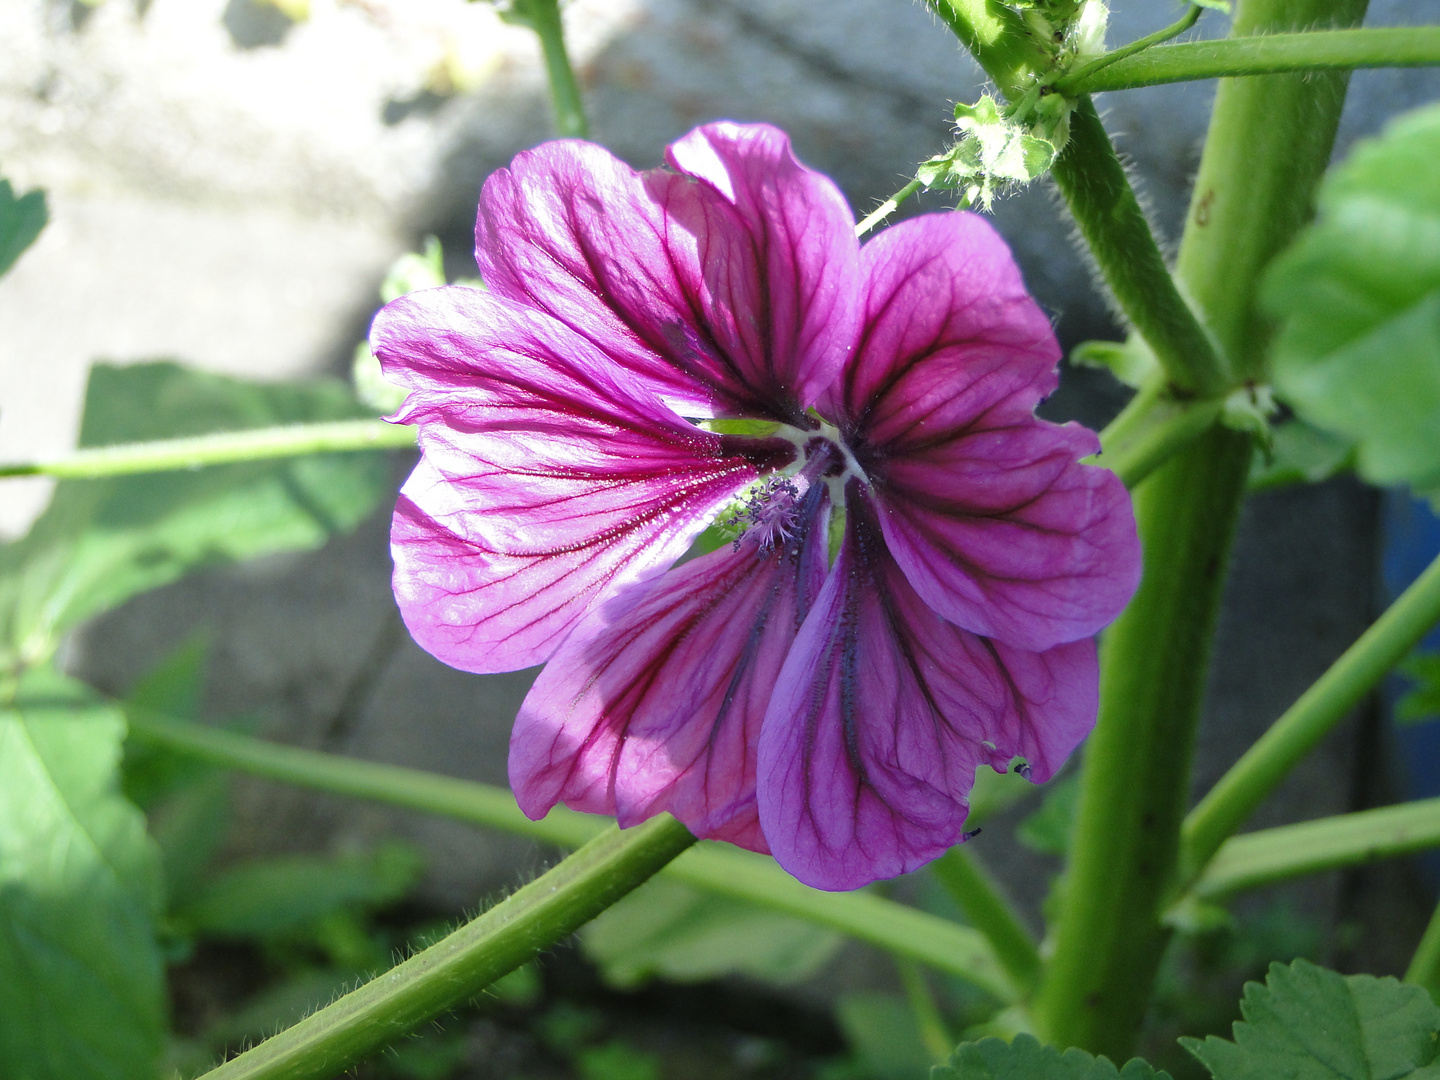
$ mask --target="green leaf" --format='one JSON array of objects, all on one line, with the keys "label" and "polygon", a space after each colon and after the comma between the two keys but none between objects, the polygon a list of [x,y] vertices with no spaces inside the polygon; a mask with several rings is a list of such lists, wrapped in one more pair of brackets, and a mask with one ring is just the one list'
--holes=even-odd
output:
[{"label": "green leaf", "polygon": [[45,194],[42,190],[33,190],[17,198],[9,181],[0,179],[0,275],[6,273],[24,251],[33,243],[49,220]]},{"label": "green leaf", "polygon": [[1181,1043],[1210,1070],[1216,1080],[1269,1080],[1278,1076],[1296,1080],[1435,1080],[1440,1077],[1440,1066],[1434,1063],[1440,1048],[1440,1011],[1423,988],[1367,975],[1344,976],[1299,959],[1290,965],[1271,964],[1265,985],[1247,983],[1241,1005],[1243,1020],[1234,1024],[1234,1043],[1212,1035],[1203,1041],[1185,1037]]},{"label": "green leaf", "polygon": [[915,1013],[905,1000],[895,995],[875,992],[860,992],[844,995],[836,1007],[836,1019],[852,1052],[863,1068],[865,1076],[874,1080],[918,1080],[925,1076],[933,1061],[927,1052]]},{"label": "green leaf", "polygon": [[1170,1080],[1169,1074],[1154,1068],[1139,1058],[1132,1059],[1120,1070],[1106,1057],[1096,1057],[1075,1047],[1063,1052],[1040,1043],[1032,1036],[1021,1033],[1008,1043],[997,1037],[959,1045],[947,1066],[936,1067],[932,1072],[932,1080]]},{"label": "green leaf", "polygon": [[[369,451],[237,464],[190,471],[60,482],[50,505],[23,540],[0,548],[0,672],[47,659],[65,629],[203,565],[246,559],[273,552],[317,547],[332,533],[353,528],[376,505],[389,486],[384,454]],[[158,362],[122,367],[98,365],[91,370],[81,431],[82,447],[366,415],[343,383],[259,384]]]},{"label": "green leaf", "polygon": [[736,972],[782,986],[809,977],[834,955],[843,940],[840,935],[794,918],[764,911],[740,901],[700,891],[675,882],[655,878],[600,915],[579,933],[585,953],[600,966],[608,983],[629,988],[656,976],[678,982],[707,980]]},{"label": "green leaf", "polygon": [[1356,446],[1358,472],[1378,484],[1404,483],[1423,493],[1440,496],[1440,310],[1440,186],[1433,177],[1440,158],[1440,106],[1431,106],[1396,119],[1379,138],[1362,143],[1347,161],[1333,169],[1321,186],[1318,219],[1268,270],[1262,290],[1262,303],[1282,322],[1273,347],[1275,388],[1300,418]]},{"label": "green leaf", "polygon": [[1399,670],[1417,683],[1396,703],[1395,718],[1399,723],[1409,725],[1433,719],[1440,718],[1440,653],[1415,653],[1401,664]]},{"label": "green leaf", "polygon": [[1352,466],[1354,461],[1354,444],[1298,419],[1291,419],[1270,428],[1270,444],[1264,453],[1256,454],[1248,482],[1250,491],[1266,490],[1301,483],[1318,483]]},{"label": "green leaf", "polygon": [[155,1080],[164,1044],[164,978],[153,924],[160,893],[158,858],[145,833],[142,815],[120,795],[117,770],[125,727],[118,710],[98,700],[82,686],[47,669],[35,669],[18,682],[14,698],[0,708],[0,1076],[38,1080]]},{"label": "green leaf", "polygon": [[335,856],[284,856],[243,863],[208,880],[189,901],[171,913],[176,923],[192,933],[234,939],[272,937],[312,928],[329,915],[346,910],[379,908],[399,900],[410,890],[422,868],[422,859],[410,845],[394,842],[380,846],[373,854],[347,853]]},{"label": "green leaf", "polygon": [[425,239],[423,251],[419,253],[410,252],[401,255],[390,266],[380,288],[381,300],[386,303],[414,291],[446,285],[443,262],[443,249],[438,239],[432,235]]},{"label": "green leaf", "polygon": [[1077,815],[1080,795],[1079,776],[1070,776],[1052,784],[1039,809],[1022,820],[1016,829],[1016,839],[1033,850],[1051,855],[1064,855],[1068,850]]}]

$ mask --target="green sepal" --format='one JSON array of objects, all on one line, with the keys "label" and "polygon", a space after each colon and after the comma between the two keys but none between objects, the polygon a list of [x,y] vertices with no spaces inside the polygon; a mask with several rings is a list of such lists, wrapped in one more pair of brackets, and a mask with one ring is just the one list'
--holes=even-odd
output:
[{"label": "green sepal", "polygon": [[1124,342],[1104,341],[1085,341],[1074,347],[1070,354],[1071,363],[1082,367],[1102,368],[1108,370],[1122,383],[1137,388],[1144,384],[1157,369],[1158,365],[1153,353],[1136,334]]}]

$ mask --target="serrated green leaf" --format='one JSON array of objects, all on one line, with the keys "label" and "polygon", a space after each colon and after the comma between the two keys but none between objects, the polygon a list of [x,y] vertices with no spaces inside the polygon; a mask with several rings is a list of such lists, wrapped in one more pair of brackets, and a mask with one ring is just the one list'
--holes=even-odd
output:
[{"label": "serrated green leaf", "polygon": [[1303,420],[1356,444],[1358,472],[1379,484],[1407,483],[1421,493],[1440,494],[1440,306],[1440,185],[1434,181],[1440,156],[1440,106],[1430,106],[1394,120],[1381,137],[1361,143],[1348,160],[1331,171],[1320,189],[1318,218],[1272,266],[1263,282],[1262,301],[1281,322],[1273,350],[1275,388]]},{"label": "serrated green leaf", "polygon": [[1210,1070],[1216,1080],[1269,1080],[1278,1076],[1294,1080],[1437,1080],[1440,1068],[1435,1062],[1440,1046],[1440,1011],[1424,988],[1366,975],[1342,976],[1302,959],[1290,965],[1271,964],[1265,985],[1247,983],[1241,1005],[1243,1020],[1234,1024],[1234,1043],[1212,1035],[1203,1041],[1185,1037],[1181,1043]]},{"label": "serrated green leaf", "polygon": [[833,956],[843,941],[840,935],[794,918],[761,910],[740,901],[696,890],[681,884],[656,878],[601,914],[581,931],[580,938],[587,956],[601,967],[607,981],[621,987],[635,986],[657,976],[677,982],[698,981],[737,973],[784,986],[808,977]]},{"label": "serrated green leaf", "polygon": [[242,863],[206,881],[186,903],[172,911],[174,921],[190,933],[231,939],[272,937],[313,927],[317,922],[339,911],[378,908],[401,899],[417,880],[424,861],[410,845],[392,841],[369,853],[345,853],[335,856],[283,856]]},{"label": "serrated green leaf", "polygon": [[[382,453],[368,451],[219,466],[192,471],[60,482],[49,507],[23,539],[0,548],[0,672],[45,660],[54,650],[60,632],[139,593],[168,583],[197,567],[281,551],[317,547],[332,533],[352,529],[377,504],[389,485],[388,469]],[[366,415],[345,385],[335,380],[301,384],[259,384],[159,362],[122,367],[95,365],[89,380],[80,443],[82,447]]]},{"label": "serrated green leaf", "polygon": [[1170,1080],[1169,1074],[1154,1068],[1140,1058],[1132,1059],[1120,1070],[1106,1057],[1096,1057],[1075,1047],[1063,1052],[1040,1043],[1033,1036],[1021,1033],[1011,1043],[995,1037],[962,1044],[954,1052],[948,1065],[938,1066],[931,1071],[932,1080]]},{"label": "serrated green leaf", "polygon": [[17,198],[9,181],[0,179],[0,275],[6,273],[20,256],[35,240],[48,222],[48,211],[45,194],[42,190],[33,190]]},{"label": "serrated green leaf", "polygon": [[1039,809],[1022,820],[1016,829],[1016,838],[1024,845],[1039,852],[1061,856],[1067,852],[1077,816],[1080,794],[1079,776],[1070,776],[1051,784]]},{"label": "serrated green leaf", "polygon": [[1416,653],[1401,664],[1399,670],[1415,681],[1415,685],[1395,704],[1395,719],[1402,724],[1414,724],[1440,717],[1440,653]]},{"label": "serrated green leaf", "polygon": [[160,896],[158,858],[145,833],[142,815],[120,793],[117,770],[125,728],[119,710],[96,699],[86,688],[47,669],[34,669],[19,680],[13,699],[0,708],[0,1076],[37,1080],[156,1080],[164,1044],[164,984],[153,920]]}]

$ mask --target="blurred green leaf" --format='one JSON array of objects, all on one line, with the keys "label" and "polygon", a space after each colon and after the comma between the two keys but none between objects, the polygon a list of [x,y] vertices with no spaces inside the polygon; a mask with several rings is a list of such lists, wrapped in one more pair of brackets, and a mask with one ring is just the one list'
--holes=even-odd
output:
[{"label": "blurred green leaf", "polygon": [[412,846],[392,841],[371,853],[345,853],[333,856],[284,856],[242,863],[207,880],[187,903],[171,912],[174,920],[194,933],[224,938],[261,938],[317,928],[326,917],[346,910],[379,908],[399,900],[410,890],[422,868],[422,860]]},{"label": "blurred green leaf", "polygon": [[696,890],[675,882],[655,878],[601,914],[580,932],[582,947],[612,985],[629,988],[656,976],[678,982],[706,980],[735,972],[780,985],[801,981],[818,970],[841,947],[841,935],[790,917],[764,911],[740,901]]},{"label": "blurred green leaf", "polygon": [[1255,456],[1248,482],[1250,491],[1259,491],[1302,483],[1318,483],[1354,465],[1354,443],[1293,417],[1270,429],[1271,440],[1268,449]]},{"label": "blurred green leaf", "polygon": [[153,923],[160,896],[159,863],[139,812],[121,796],[117,771],[125,728],[121,713],[75,682],[46,669],[34,669],[20,679],[13,698],[0,707],[0,1076],[41,1080],[155,1080],[164,1046],[165,1011],[163,973]]},{"label": "blurred green leaf", "polygon": [[1273,348],[1275,388],[1301,419],[1356,445],[1358,472],[1378,484],[1404,483],[1423,493],[1440,494],[1440,307],[1440,185],[1435,178],[1440,155],[1440,106],[1429,106],[1395,119],[1380,137],[1361,143],[1346,161],[1332,170],[1320,188],[1318,218],[1268,270],[1262,292],[1263,304],[1281,323]]},{"label": "blurred green leaf", "polygon": [[1245,1020],[1234,1023],[1234,1043],[1212,1035],[1203,1041],[1185,1037],[1181,1043],[1210,1070],[1216,1080],[1268,1080],[1277,1076],[1295,1080],[1333,1080],[1336,1076],[1366,1080],[1435,1080],[1440,1077],[1440,1032],[1440,1010],[1423,988],[1366,975],[1343,976],[1301,959],[1290,965],[1272,963],[1265,985],[1247,983],[1240,1009]]},{"label": "blurred green leaf", "polygon": [[1096,1057],[1078,1048],[1063,1051],[1039,1043],[1033,1036],[1021,1033],[1008,1043],[1000,1038],[991,1038],[960,1044],[948,1065],[937,1067],[932,1074],[933,1080],[1170,1080],[1169,1074],[1155,1069],[1139,1058],[1132,1059],[1120,1070],[1106,1057]]},{"label": "blurred green leaf", "polygon": [[620,1040],[616,1039],[595,1047],[584,1048],[577,1055],[575,1061],[582,1080],[661,1080],[660,1060],[657,1055],[639,1050]]},{"label": "blurred green leaf", "polygon": [[1052,784],[1039,809],[1025,818],[1016,828],[1016,839],[1033,850],[1051,855],[1063,855],[1067,853],[1078,810],[1080,791],[1079,776],[1069,776]]},{"label": "blurred green leaf", "polygon": [[1415,653],[1400,665],[1399,670],[1415,681],[1415,685],[1396,703],[1395,719],[1402,724],[1414,724],[1440,717],[1440,653]]},{"label": "blurred green leaf", "polygon": [[837,1004],[836,1019],[863,1074],[871,1080],[925,1080],[933,1063],[925,1047],[921,1031],[913,1011],[904,999],[896,995],[874,992],[861,992],[844,995]]},{"label": "blurred green leaf", "polygon": [[1071,363],[1078,366],[1108,370],[1120,381],[1137,389],[1158,367],[1158,363],[1150,350],[1137,335],[1123,342],[1098,340],[1084,341],[1073,348],[1069,358]]},{"label": "blurred green leaf", "polygon": [[408,252],[398,257],[388,269],[380,289],[381,300],[386,303],[414,291],[446,285],[443,261],[443,248],[435,236],[427,236],[421,253]]},{"label": "blurred green leaf", "polygon": [[25,250],[33,243],[49,220],[45,193],[40,190],[32,190],[17,198],[9,181],[0,179],[0,275],[6,273]]},{"label": "blurred green leaf", "polygon": [[[62,631],[139,593],[171,582],[197,567],[286,550],[315,548],[333,533],[351,529],[371,511],[388,488],[388,467],[380,452],[359,452],[219,466],[191,471],[60,482],[49,507],[23,539],[0,548],[0,671],[42,661],[52,654]],[[356,417],[366,415],[343,383],[259,384],[158,362],[123,367],[96,365],[90,373],[80,440],[85,447],[283,424]]]}]

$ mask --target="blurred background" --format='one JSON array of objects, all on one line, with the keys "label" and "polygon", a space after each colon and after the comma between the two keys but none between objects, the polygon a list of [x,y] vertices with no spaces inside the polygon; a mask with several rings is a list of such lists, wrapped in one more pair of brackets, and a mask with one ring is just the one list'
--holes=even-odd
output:
[{"label": "blurred background", "polygon": [[[0,461],[56,454],[74,445],[89,365],[166,359],[262,380],[347,374],[393,260],[438,236],[449,277],[474,275],[471,232],[477,193],[487,173],[552,134],[537,40],[486,3],[437,0],[0,0],[0,171],[20,189],[47,189],[52,223],[0,287]],[[446,669],[408,641],[389,594],[388,507],[322,549],[203,573],[135,600],[72,637],[67,669],[117,695],[188,643],[204,641],[203,717],[247,717],[251,731],[297,744],[503,784],[508,729],[534,672],[480,678]],[[868,211],[946,144],[952,103],[979,96],[980,74],[934,17],[912,0],[574,0],[563,13],[596,140],[639,168],[656,165],[667,142],[707,119],[764,120],[786,128],[805,162],[834,176],[859,212]],[[885,1051],[859,1052],[857,1030],[884,1030],[885,998],[899,985],[888,961],[859,947],[824,941],[796,960],[788,988],[728,978],[689,988],[615,989],[624,980],[563,949],[508,1013],[456,1022],[465,1042],[431,1076],[583,1075],[593,1080],[702,1075],[811,1075],[795,1061],[828,1060],[832,1076],[886,1076]],[[1196,775],[1202,791],[1360,632],[1384,602],[1382,522],[1406,511],[1350,479],[1257,494],[1245,513],[1222,624]],[[500,834],[258,782],[238,782],[222,857],[369,850],[396,836],[416,846],[423,869],[403,901],[409,919],[461,912],[533,875],[554,854]],[[1255,931],[1214,966],[1303,952],[1341,967],[1397,973],[1427,918],[1435,884],[1409,863],[1328,876],[1247,901]],[[1214,84],[1108,94],[1100,105],[1166,238],[1178,237]],[[1270,825],[1387,803],[1428,781],[1398,766],[1398,745],[1378,701],[1337,732],[1254,822]],[[1066,345],[1120,334],[1044,183],[997,203],[995,218]],[[1018,846],[1008,827],[1037,808],[1032,799],[973,845],[1036,922],[1057,863],[1043,838]],[[1357,73],[1336,153],[1397,112],[1440,96],[1433,71]],[[258,978],[239,958],[212,960],[177,1006],[177,1022],[198,1027],[244,1001]],[[1102,426],[1128,393],[1105,373],[1069,369],[1046,415]],[[1108,41],[1117,45],[1174,21],[1180,7],[1165,0],[1117,0]],[[0,534],[17,537],[46,503],[47,483],[9,480],[0,496]],[[1371,24],[1404,24],[1434,13],[1422,0],[1374,0]],[[602,1033],[634,1016],[669,1018],[618,1044]],[[654,1029],[698,1031],[687,1050],[652,1046]],[[578,1049],[639,1045],[588,1064]],[[1198,32],[1223,35],[1227,18],[1210,12]],[[898,883],[898,893],[925,903],[925,882]],[[905,212],[945,209],[944,195],[929,195]],[[1203,948],[1187,962],[1192,982],[1205,974]],[[701,1045],[708,1065],[675,1065]],[[395,456],[397,486],[411,462]]]}]

